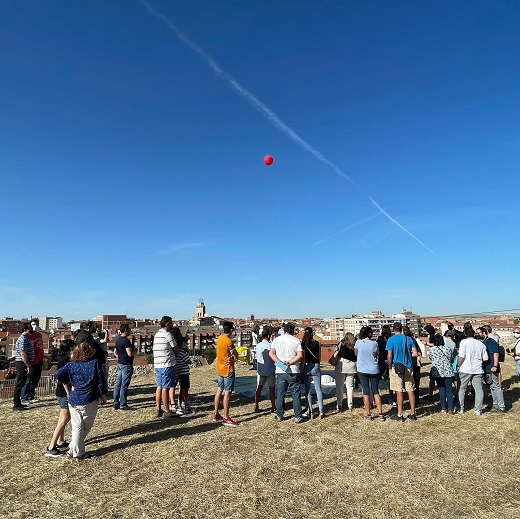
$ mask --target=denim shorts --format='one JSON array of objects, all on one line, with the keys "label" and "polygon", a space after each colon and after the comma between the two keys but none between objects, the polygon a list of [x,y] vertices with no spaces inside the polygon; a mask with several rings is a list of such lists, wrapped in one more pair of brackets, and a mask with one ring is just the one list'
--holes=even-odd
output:
[{"label": "denim shorts", "polygon": [[57,396],[56,399],[58,404],[61,409],[68,409],[68,401],[67,397],[61,397]]},{"label": "denim shorts", "polygon": [[156,380],[156,385],[166,389],[174,387],[175,375],[175,366],[160,368],[155,368]]},{"label": "denim shorts", "polygon": [[378,388],[379,378],[379,374],[370,374],[362,373],[358,372],[358,376],[360,380],[362,387],[363,395],[369,395],[371,391],[373,395],[379,394]]},{"label": "denim shorts", "polygon": [[226,377],[220,376],[217,377],[217,381],[218,389],[220,389],[224,391],[225,392],[232,392],[234,389],[235,377],[235,373],[233,372]]}]

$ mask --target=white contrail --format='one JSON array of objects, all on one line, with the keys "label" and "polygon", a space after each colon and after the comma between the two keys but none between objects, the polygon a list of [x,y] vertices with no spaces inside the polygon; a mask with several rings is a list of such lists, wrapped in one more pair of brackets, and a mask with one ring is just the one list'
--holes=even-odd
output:
[{"label": "white contrail", "polygon": [[345,232],[371,220],[378,216],[382,215],[379,211],[363,219],[351,224],[348,226],[334,233],[330,234],[330,235],[315,242],[314,245],[317,245],[322,243],[325,241],[329,240],[329,239]]},{"label": "white contrail", "polygon": [[171,31],[183,42],[206,62],[207,65],[219,76],[228,82],[232,88],[236,91],[269,120],[283,133],[289,137],[303,148],[315,156],[318,160],[332,168],[337,174],[355,185],[354,181],[334,164],[328,160],[318,151],[303,139],[293,130],[287,125],[271,110],[254,95],[241,85],[218,65],[213,58],[188,37],[165,16],[159,12],[144,0],[140,1],[148,11],[166,24]]},{"label": "white contrail", "polygon": [[380,212],[401,229],[415,240],[421,245],[434,255],[436,253],[432,250],[407,229],[392,217],[370,196],[369,197],[371,202]]},{"label": "white contrail", "polygon": [[[252,106],[268,119],[274,126],[311,154],[320,161],[332,168],[337,175],[345,179],[363,192],[365,191],[338,167],[333,163],[327,159],[317,150],[303,139],[291,128],[286,124],[270,109],[253,94],[241,85],[230,75],[221,68],[210,55],[189,38],[172,22],[168,18],[153,7],[145,0],[140,0],[141,4],[154,16],[164,23],[176,36],[180,40],[204,60],[209,67],[219,76],[223,78],[232,88]],[[400,224],[387,213],[370,197],[370,199],[379,211],[392,222],[408,234],[434,255],[433,251],[429,248],[404,227]]]}]

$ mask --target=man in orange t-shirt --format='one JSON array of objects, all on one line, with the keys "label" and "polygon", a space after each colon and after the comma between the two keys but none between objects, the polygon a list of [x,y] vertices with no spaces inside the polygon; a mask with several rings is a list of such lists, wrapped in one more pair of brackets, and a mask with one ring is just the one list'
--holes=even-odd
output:
[{"label": "man in orange t-shirt", "polygon": [[[235,358],[237,358],[237,352],[230,336],[234,329],[234,324],[228,320],[223,323],[223,334],[217,339],[216,350],[217,388],[214,401],[214,411],[213,422],[221,422],[223,425],[235,427],[239,424],[229,416],[230,401],[231,393],[234,388],[235,374]],[[223,393],[223,409],[224,417],[220,415],[219,410],[222,393]]]}]

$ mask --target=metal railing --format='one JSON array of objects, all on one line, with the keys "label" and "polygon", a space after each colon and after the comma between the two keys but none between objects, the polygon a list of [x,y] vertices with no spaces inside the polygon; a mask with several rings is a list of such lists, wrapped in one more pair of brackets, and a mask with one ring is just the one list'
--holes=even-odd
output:
[{"label": "metal railing", "polygon": [[[36,389],[36,396],[45,396],[49,395],[54,394],[56,387],[56,381],[53,376],[42,376],[38,385]],[[0,399],[4,399],[13,398],[16,379],[8,379],[6,380],[0,380]]]}]

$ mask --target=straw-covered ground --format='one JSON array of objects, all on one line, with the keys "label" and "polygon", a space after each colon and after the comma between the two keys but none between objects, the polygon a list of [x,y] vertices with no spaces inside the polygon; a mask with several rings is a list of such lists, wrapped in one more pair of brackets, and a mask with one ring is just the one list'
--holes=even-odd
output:
[{"label": "straw-covered ground", "polygon": [[[196,411],[187,418],[168,420],[154,418],[153,400],[153,374],[133,379],[130,394],[134,412],[115,411],[109,406],[100,410],[86,447],[95,457],[82,462],[44,458],[43,453],[57,420],[58,409],[52,396],[44,399],[24,414],[11,411],[12,402],[1,401],[0,516],[12,519],[49,517],[70,518],[259,518],[392,518],[519,517],[518,464],[520,457],[520,385],[510,357],[503,365],[507,414],[488,412],[477,418],[472,411],[456,416],[441,415],[435,403],[421,402],[418,422],[364,422],[360,393],[355,393],[355,410],[298,425],[289,419],[277,424],[269,413],[255,414],[251,403],[233,395],[231,415],[242,423],[235,429],[211,423],[215,368],[208,366],[192,369],[192,399]],[[238,366],[237,375],[251,375],[246,366]],[[333,409],[334,399],[326,399],[326,409]],[[422,386],[424,393],[428,380],[424,375]],[[465,406],[471,410],[471,399]]]}]

